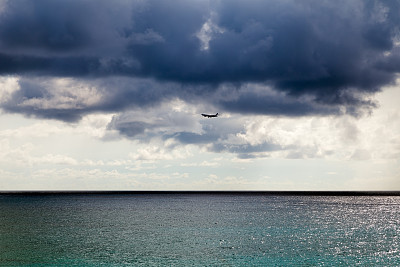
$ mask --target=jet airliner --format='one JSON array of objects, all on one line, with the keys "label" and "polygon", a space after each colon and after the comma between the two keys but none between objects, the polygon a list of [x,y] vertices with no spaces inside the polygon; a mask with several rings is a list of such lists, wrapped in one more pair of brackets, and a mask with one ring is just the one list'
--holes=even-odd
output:
[{"label": "jet airliner", "polygon": [[205,113],[201,114],[203,117],[211,118],[216,117],[218,117],[218,113],[214,114],[216,115],[212,114],[203,114]]}]

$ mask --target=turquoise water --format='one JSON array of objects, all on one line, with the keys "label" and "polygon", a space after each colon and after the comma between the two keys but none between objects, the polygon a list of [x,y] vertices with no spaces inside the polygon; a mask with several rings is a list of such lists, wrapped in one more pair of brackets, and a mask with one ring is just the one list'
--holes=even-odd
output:
[{"label": "turquoise water", "polygon": [[237,266],[335,266],[339,265],[384,266],[400,266],[400,196],[322,196],[186,194],[96,195],[67,195],[0,195],[0,265],[5,266],[72,266]]}]

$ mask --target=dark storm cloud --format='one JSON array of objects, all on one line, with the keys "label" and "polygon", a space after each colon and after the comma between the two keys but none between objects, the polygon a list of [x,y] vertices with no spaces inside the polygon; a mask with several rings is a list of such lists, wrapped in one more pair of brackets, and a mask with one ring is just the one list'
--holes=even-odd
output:
[{"label": "dark storm cloud", "polygon": [[130,6],[128,1],[115,1],[116,5],[110,1],[66,0],[55,1],[47,0],[30,1],[28,0],[17,0],[6,2],[0,15],[1,26],[0,27],[0,35],[2,51],[6,51],[11,54],[32,55],[47,57],[58,57],[62,55],[67,55],[74,56],[84,54],[94,54],[98,56],[103,52],[112,52],[111,50],[103,51],[107,47],[116,47],[121,40],[117,33],[121,29],[126,26],[130,19]]},{"label": "dark storm cloud", "polygon": [[312,101],[296,101],[295,99],[288,97],[279,97],[267,95],[261,96],[255,93],[248,92],[248,93],[242,95],[236,99],[230,100],[221,100],[219,103],[221,107],[225,110],[231,111],[244,114],[249,113],[253,113],[288,116],[322,115],[335,114],[337,115],[341,113],[340,108],[338,107],[326,105],[319,105]]},{"label": "dark storm cloud", "polygon": [[187,144],[206,144],[214,142],[218,140],[219,136],[218,134],[214,133],[200,134],[189,132],[180,132],[172,136],[168,136],[169,138],[172,137],[179,141],[180,143]]},{"label": "dark storm cloud", "polygon": [[383,71],[397,73],[395,72],[399,73],[400,71],[400,52],[398,48],[397,48],[393,54],[395,54],[393,56],[389,56],[381,59],[376,65],[377,68]]},{"label": "dark storm cloud", "polygon": [[37,100],[50,99],[51,95],[49,91],[40,84],[26,80],[19,81],[20,86],[20,90],[15,91],[7,102],[3,104],[2,108],[6,111],[11,112],[16,112],[24,114],[28,116],[34,116],[61,120],[70,122],[75,121],[81,118],[81,111],[75,108],[60,109],[56,107],[52,107],[48,108],[38,107],[34,105],[24,105],[23,103],[30,100]]},{"label": "dark storm cloud", "polygon": [[51,75],[60,76],[71,76],[80,77],[92,74],[95,70],[97,74],[102,71],[100,62],[96,58],[74,57],[61,57],[53,58],[33,56],[17,55],[5,55],[0,53],[0,72],[4,74],[15,74],[28,73],[36,75],[42,75],[46,73],[51,73]]},{"label": "dark storm cloud", "polygon": [[[83,80],[78,80],[72,79],[65,83],[57,83],[57,79],[52,79],[48,77],[26,77],[19,79],[18,84],[19,88],[12,93],[6,101],[2,103],[2,109],[8,112],[14,112],[36,117],[62,120],[68,122],[75,122],[80,120],[83,115],[98,112],[119,112],[127,110],[129,108],[150,108],[170,99],[177,96],[174,90],[176,85],[169,83],[165,83],[161,89],[157,82],[146,79],[133,79],[124,77]],[[133,136],[131,133],[126,135]]]},{"label": "dark storm cloud", "polygon": [[116,129],[120,132],[119,133],[127,137],[134,137],[145,132],[146,129],[151,129],[153,125],[144,122],[136,121],[131,122],[119,123],[117,126],[113,120],[108,126],[109,129]]},{"label": "dark storm cloud", "polygon": [[[16,0],[4,2],[0,12],[0,73],[4,75],[17,75],[25,77],[71,77],[95,86],[99,85],[98,79],[105,79],[99,90],[104,97],[99,103],[61,109],[20,106],[21,101],[31,98],[32,91],[38,90],[24,85],[2,108],[9,111],[70,121],[76,120],[86,113],[101,111],[120,111],[130,107],[147,107],[175,97],[188,101],[202,101],[232,112],[291,116],[325,114],[342,114],[344,106],[347,113],[357,114],[359,108],[375,106],[362,98],[379,91],[382,86],[393,83],[400,68],[400,55],[398,47],[400,36],[399,1],[322,1],[318,0],[298,1],[268,1],[262,0],[242,1],[232,0],[210,1],[158,0],[138,1]],[[240,91],[241,86],[250,83],[266,84],[289,99],[267,97],[262,93]],[[152,83],[151,87],[125,83],[129,80],[146,79]],[[226,99],[218,96],[221,86],[238,97]],[[35,96],[35,101],[47,101],[49,96],[45,94]],[[109,82],[111,77],[125,79],[123,83]]]}]

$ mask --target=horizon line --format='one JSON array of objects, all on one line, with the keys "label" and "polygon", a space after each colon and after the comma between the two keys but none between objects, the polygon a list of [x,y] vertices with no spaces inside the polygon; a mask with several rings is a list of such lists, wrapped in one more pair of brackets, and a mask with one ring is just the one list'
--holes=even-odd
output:
[{"label": "horizon line", "polygon": [[400,196],[400,191],[376,190],[351,190],[347,191],[323,190],[304,190],[306,191],[298,190],[0,190],[0,195],[63,195],[75,195],[79,194],[98,195],[127,194],[127,195],[152,194],[166,194],[170,195],[177,194],[188,194],[193,195],[197,194],[222,195],[299,195],[332,196]]}]

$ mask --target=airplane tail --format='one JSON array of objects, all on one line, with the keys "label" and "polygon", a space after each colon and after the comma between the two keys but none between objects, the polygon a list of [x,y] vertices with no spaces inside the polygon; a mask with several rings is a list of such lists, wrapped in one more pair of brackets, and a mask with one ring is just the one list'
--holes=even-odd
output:
[{"label": "airplane tail", "polygon": [[216,116],[218,116],[218,113],[216,113]]}]

